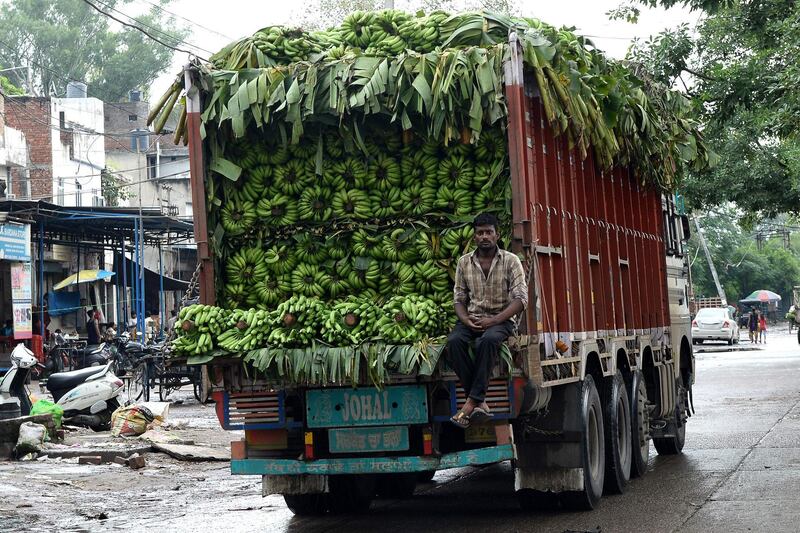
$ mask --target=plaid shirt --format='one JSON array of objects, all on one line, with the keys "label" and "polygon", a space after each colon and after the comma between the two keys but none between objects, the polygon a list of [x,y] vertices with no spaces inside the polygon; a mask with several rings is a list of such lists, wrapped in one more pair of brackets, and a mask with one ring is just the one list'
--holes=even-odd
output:
[{"label": "plaid shirt", "polygon": [[520,260],[515,254],[498,248],[490,268],[488,276],[484,275],[477,256],[477,251],[464,255],[459,259],[456,271],[454,291],[454,303],[460,303],[466,305],[468,314],[480,317],[493,316],[501,312],[515,299],[520,300],[526,309],[528,302],[528,289],[524,271]]}]

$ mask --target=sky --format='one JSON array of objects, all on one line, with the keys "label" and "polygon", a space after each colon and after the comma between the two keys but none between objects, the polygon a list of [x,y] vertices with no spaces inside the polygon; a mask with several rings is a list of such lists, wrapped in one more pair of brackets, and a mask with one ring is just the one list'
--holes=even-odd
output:
[{"label": "sky", "polygon": [[[684,22],[694,26],[699,16],[683,8],[673,8],[669,10],[642,8],[642,15],[636,25],[621,21],[609,21],[605,13],[619,5],[621,0],[521,0],[522,15],[538,18],[555,26],[575,26],[579,34],[591,37],[596,46],[612,57],[623,58],[632,39],[637,37],[644,39],[666,28],[674,27]],[[251,34],[262,27],[272,25],[298,25],[305,1],[283,1],[223,0],[176,0],[166,8],[185,20],[177,20],[189,26],[193,33],[185,41],[206,50],[197,50],[197,54],[207,57],[231,41]],[[187,60],[187,53],[176,53],[172,68],[156,80],[151,88],[151,99],[157,99],[167,88]],[[396,2],[399,8],[404,2]],[[127,13],[127,9],[123,6],[121,10]]]}]

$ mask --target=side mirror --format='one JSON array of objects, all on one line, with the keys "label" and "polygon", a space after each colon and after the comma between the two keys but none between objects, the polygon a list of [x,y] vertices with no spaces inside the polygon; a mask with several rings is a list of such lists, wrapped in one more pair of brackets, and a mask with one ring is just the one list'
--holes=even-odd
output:
[{"label": "side mirror", "polygon": [[687,215],[680,215],[680,218],[683,235],[685,240],[689,239],[691,235],[690,224],[689,219]]}]

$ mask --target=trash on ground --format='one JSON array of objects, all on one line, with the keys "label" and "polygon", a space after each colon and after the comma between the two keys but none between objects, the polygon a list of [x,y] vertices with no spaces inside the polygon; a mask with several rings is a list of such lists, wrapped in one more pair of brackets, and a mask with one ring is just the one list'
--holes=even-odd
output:
[{"label": "trash on ground", "polygon": [[31,453],[37,453],[41,451],[47,436],[47,429],[44,425],[31,422],[24,422],[19,429],[19,435],[16,446],[16,453],[18,457]]},{"label": "trash on ground", "polygon": [[49,414],[52,416],[55,426],[57,429],[61,427],[64,411],[62,407],[46,399],[38,399],[32,406],[30,410],[30,415]]}]

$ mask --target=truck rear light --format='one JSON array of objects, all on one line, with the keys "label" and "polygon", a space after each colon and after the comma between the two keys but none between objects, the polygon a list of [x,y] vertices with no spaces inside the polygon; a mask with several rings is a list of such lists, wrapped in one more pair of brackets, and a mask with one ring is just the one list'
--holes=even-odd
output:
[{"label": "truck rear light", "polygon": [[423,455],[433,455],[432,440],[432,434],[430,428],[423,428]]},{"label": "truck rear light", "polygon": [[305,450],[304,457],[307,460],[314,460],[313,432],[305,432],[304,437]]},{"label": "truck rear light", "polygon": [[730,327],[730,323],[727,321],[724,322],[722,327],[724,328],[728,328]]}]

